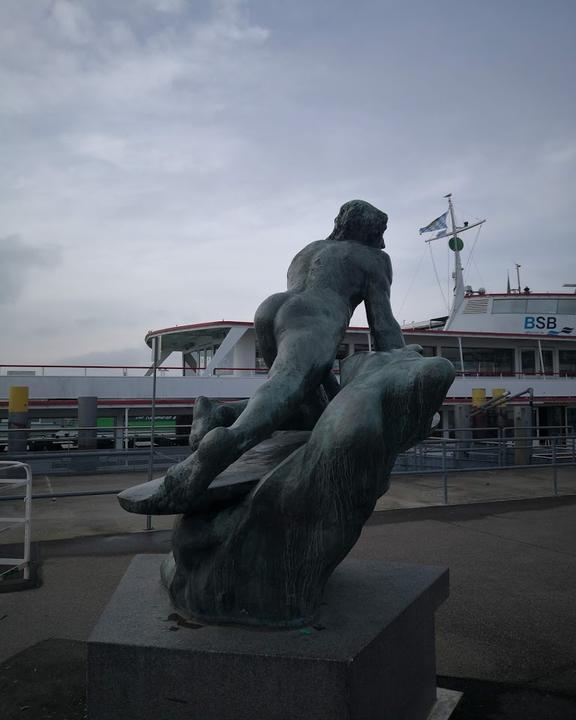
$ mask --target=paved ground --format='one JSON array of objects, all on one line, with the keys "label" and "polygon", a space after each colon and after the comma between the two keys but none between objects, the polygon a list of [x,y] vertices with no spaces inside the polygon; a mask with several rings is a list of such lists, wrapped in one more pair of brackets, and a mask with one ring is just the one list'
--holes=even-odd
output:
[{"label": "paved ground", "polygon": [[[450,566],[452,595],[438,613],[438,670],[443,686],[464,690],[465,697],[453,720],[489,718],[496,720],[573,720],[576,716],[576,620],[576,497],[472,504],[458,507],[430,507],[375,513],[352,553],[356,557]],[[0,595],[0,699],[7,718],[83,718],[83,644],[135,552],[162,552],[168,549],[168,531],[104,536],[93,536],[40,543],[43,585],[35,590]]]},{"label": "paved ground", "polygon": [[[144,531],[146,527],[146,517],[128,513],[121,508],[114,493],[136,484],[146,481],[147,475],[143,473],[89,475],[74,477],[48,477],[44,475],[36,475],[33,479],[33,494],[47,494],[63,492],[112,491],[110,495],[34,500],[33,505],[33,540],[38,541],[68,538],[96,534],[109,534]],[[0,513],[4,515],[15,514],[22,511],[22,502],[2,501],[0,505]],[[173,526],[174,517],[154,517],[154,529],[168,529]],[[17,530],[12,530],[3,534],[0,539],[2,543],[18,542],[22,534]]]},{"label": "paved ground", "polygon": [[[554,471],[551,466],[516,470],[515,468],[479,472],[447,474],[447,495],[449,504],[462,504],[502,500],[519,499],[550,496],[554,494]],[[393,475],[390,490],[379,500],[376,510],[384,510],[444,504],[444,487],[442,475]],[[576,466],[559,466],[556,475],[556,488],[560,495],[576,494]]]},{"label": "paved ground", "polygon": [[576,585],[576,499],[556,500],[552,499],[382,513],[376,514],[352,554],[368,558],[387,558],[414,563],[447,565],[451,573],[451,596],[438,613],[438,653],[440,674],[493,681],[528,684],[534,688],[576,694],[576,603],[573,598]]},{"label": "paved ground", "polygon": [[[358,557],[450,566],[452,587],[451,597],[438,613],[438,669],[441,685],[466,692],[453,720],[473,720],[487,717],[505,720],[572,720],[576,715],[576,606],[573,595],[576,584],[576,468],[567,466],[558,470],[557,489],[563,498],[542,498],[553,493],[553,468],[485,472],[449,475],[448,498],[454,506],[442,507],[444,492],[441,475],[394,476],[391,490],[379,502],[376,511],[352,554]],[[113,495],[35,501],[33,507],[33,535],[41,560],[42,586],[36,590],[0,595],[0,704],[8,718],[33,717],[47,720],[84,718],[85,641],[135,552],[168,552],[172,517],[154,518],[155,532],[144,534],[145,518],[124,513]],[[116,491],[145,480],[143,473],[64,478],[36,476],[34,493],[67,492],[94,489]],[[1,516],[22,511],[22,501],[0,502]],[[3,543],[20,541],[17,530],[2,534]],[[2,545],[0,554],[14,554]]]}]

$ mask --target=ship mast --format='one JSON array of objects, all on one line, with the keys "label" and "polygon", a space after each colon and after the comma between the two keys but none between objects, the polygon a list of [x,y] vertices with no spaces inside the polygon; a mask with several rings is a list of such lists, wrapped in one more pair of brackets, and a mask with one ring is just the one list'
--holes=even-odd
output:
[{"label": "ship mast", "polygon": [[[426,243],[449,236],[449,247],[454,253],[454,266],[453,277],[455,281],[453,299],[446,327],[446,329],[457,313],[464,299],[465,291],[461,254],[464,244],[458,234],[482,225],[485,221],[485,219],[480,220],[473,223],[464,222],[462,226],[458,226],[456,222],[451,192],[443,197],[448,198],[448,210],[450,217],[451,229],[438,233],[435,237],[426,240]],[[429,232],[433,230],[432,225],[425,228],[421,228],[420,232]],[[443,227],[446,227],[445,222]]]},{"label": "ship mast", "polygon": [[454,252],[454,268],[453,277],[455,281],[453,301],[451,310],[453,314],[460,306],[464,299],[464,286],[463,271],[460,253],[463,248],[463,242],[458,238],[452,199],[452,193],[445,196],[448,200],[448,204],[451,223],[451,238],[449,242],[449,246]]}]

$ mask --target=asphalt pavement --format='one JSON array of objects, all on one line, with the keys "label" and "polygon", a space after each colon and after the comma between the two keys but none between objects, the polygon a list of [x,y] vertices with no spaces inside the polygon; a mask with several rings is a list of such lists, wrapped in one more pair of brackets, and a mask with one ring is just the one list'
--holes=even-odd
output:
[{"label": "asphalt pavement", "polygon": [[[452,593],[437,615],[437,650],[439,685],[465,692],[452,720],[488,718],[495,720],[573,720],[576,716],[576,496],[468,504],[450,507],[427,506],[374,513],[351,555],[358,558],[450,567]],[[4,718],[73,719],[86,717],[83,701],[85,641],[135,553],[168,552],[171,533],[164,530],[46,540],[36,544],[42,583],[37,589],[0,594],[0,695]]]}]

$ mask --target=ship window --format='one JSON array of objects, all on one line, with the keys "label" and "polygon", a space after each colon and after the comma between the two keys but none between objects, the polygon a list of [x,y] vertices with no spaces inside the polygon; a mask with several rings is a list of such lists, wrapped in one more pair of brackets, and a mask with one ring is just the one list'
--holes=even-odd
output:
[{"label": "ship window", "polygon": [[512,373],[514,370],[514,352],[512,349],[498,348],[472,348],[468,349],[464,348],[463,353],[465,370],[474,372],[491,374],[494,373]]},{"label": "ship window", "polygon": [[576,315],[576,298],[563,298],[558,300],[558,313],[563,314]]},{"label": "ship window", "polygon": [[493,314],[514,313],[522,314],[526,312],[526,298],[508,298],[504,299],[493,299],[492,312]]},{"label": "ship window", "polygon": [[553,350],[542,350],[542,356],[541,360],[543,360],[543,367],[540,368],[540,372],[544,372],[544,374],[551,375],[554,373],[553,360]]},{"label": "ship window", "polygon": [[455,347],[448,347],[442,346],[441,351],[442,356],[451,361],[457,371],[461,371],[462,370],[461,366],[459,348]]},{"label": "ship window", "polygon": [[[510,374],[514,372],[514,350],[506,348],[463,348],[464,371],[473,374]],[[461,370],[460,355],[459,349],[455,347],[442,347],[442,355],[452,362],[457,370]]]},{"label": "ship window", "polygon": [[556,298],[529,298],[527,301],[527,313],[556,313],[558,302]]},{"label": "ship window", "polygon": [[255,345],[255,369],[256,374],[267,374],[268,368],[265,361],[258,343],[258,341],[256,338]]},{"label": "ship window", "polygon": [[521,371],[524,373],[535,374],[536,370],[536,353],[534,349],[521,350]]},{"label": "ship window", "polygon": [[560,374],[565,374],[576,375],[576,350],[559,350],[559,370]]}]

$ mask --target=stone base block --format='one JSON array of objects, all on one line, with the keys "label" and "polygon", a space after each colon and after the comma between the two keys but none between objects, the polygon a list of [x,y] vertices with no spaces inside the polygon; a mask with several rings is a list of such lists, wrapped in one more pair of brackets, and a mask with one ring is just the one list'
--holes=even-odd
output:
[{"label": "stone base block", "polygon": [[346,559],[335,571],[326,588],[324,600],[313,626],[294,630],[251,629],[235,626],[201,626],[185,622],[175,615],[159,579],[161,555],[136,556],[92,633],[88,646],[88,720],[302,720],[425,720],[434,705],[436,698],[434,612],[449,594],[447,569]]}]

